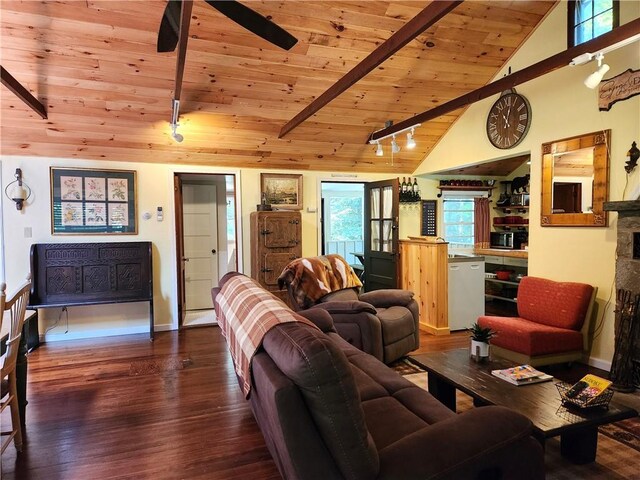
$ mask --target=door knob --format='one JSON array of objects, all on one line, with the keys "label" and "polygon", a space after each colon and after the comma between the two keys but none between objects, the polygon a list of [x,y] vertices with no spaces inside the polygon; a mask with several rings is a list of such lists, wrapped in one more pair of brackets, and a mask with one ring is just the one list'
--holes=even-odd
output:
[{"label": "door knob", "polygon": [[189,258],[188,257],[184,257],[183,256],[182,261],[187,262],[189,261]]},{"label": "door knob", "polygon": [[217,253],[216,249],[212,249],[211,252],[212,254],[216,254]]}]

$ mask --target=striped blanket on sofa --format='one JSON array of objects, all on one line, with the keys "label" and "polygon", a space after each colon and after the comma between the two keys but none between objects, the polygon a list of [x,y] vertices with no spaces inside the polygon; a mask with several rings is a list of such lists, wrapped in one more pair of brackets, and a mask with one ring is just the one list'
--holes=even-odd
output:
[{"label": "striped blanket on sofa", "polygon": [[317,328],[313,323],[294,312],[281,301],[258,285],[255,281],[241,274],[229,274],[220,281],[222,285],[219,291],[215,294],[214,303],[218,323],[225,338],[233,360],[236,373],[245,397],[248,398],[250,393],[250,375],[251,359],[261,345],[264,337],[269,330],[280,323],[295,322],[301,322],[309,325],[313,328]]},{"label": "striped blanket on sofa", "polygon": [[278,284],[281,289],[286,285],[299,308],[304,309],[313,305],[321,298],[330,293],[349,288],[361,288],[362,284],[353,270],[342,256],[335,254],[296,259],[286,266],[278,279]]}]

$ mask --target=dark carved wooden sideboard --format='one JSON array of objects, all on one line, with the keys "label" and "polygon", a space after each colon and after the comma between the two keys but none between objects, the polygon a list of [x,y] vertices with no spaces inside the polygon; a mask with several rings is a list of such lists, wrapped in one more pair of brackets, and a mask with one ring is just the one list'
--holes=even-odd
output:
[{"label": "dark carved wooden sideboard", "polygon": [[32,284],[29,308],[43,308],[133,302],[149,302],[150,337],[153,341],[154,330],[152,267],[152,242],[115,242],[111,243],[84,243],[32,244],[30,256]]}]

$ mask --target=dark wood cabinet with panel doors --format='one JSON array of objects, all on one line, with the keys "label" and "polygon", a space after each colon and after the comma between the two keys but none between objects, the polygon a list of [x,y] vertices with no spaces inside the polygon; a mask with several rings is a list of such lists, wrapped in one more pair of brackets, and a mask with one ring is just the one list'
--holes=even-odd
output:
[{"label": "dark wood cabinet with panel doors", "polygon": [[278,289],[277,280],[285,266],[291,261],[301,256],[301,212],[281,211],[262,211],[251,213],[250,220],[251,248],[251,276],[255,279],[265,288],[280,298],[288,304],[287,291]]}]

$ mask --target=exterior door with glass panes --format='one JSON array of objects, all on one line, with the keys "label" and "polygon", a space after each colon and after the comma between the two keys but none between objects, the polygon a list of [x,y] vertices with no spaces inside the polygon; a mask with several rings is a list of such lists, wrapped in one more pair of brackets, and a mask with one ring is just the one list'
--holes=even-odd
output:
[{"label": "exterior door with glass panes", "polygon": [[399,183],[397,179],[369,183],[365,185],[365,219],[364,252],[365,266],[364,279],[364,287],[366,291],[390,288],[397,288],[399,281],[399,232],[398,225],[399,203]]}]

